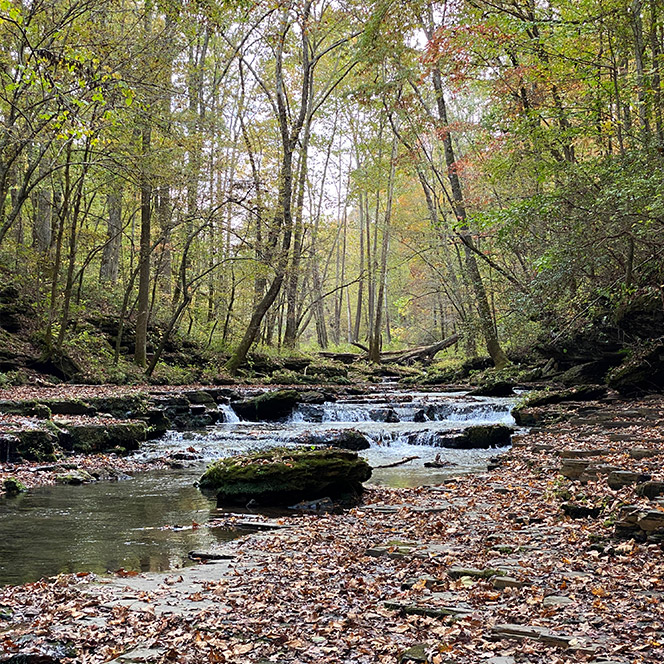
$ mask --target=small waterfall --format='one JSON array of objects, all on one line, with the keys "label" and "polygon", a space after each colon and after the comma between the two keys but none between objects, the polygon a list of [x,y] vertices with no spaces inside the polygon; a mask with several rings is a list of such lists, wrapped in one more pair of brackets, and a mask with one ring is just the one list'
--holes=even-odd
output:
[{"label": "small waterfall", "polygon": [[371,414],[366,406],[358,405],[347,405],[335,403],[325,403],[321,422],[362,422],[371,421]]},{"label": "small waterfall", "polygon": [[229,404],[223,404],[219,406],[219,410],[222,412],[224,417],[223,422],[226,423],[239,423],[241,420]]}]

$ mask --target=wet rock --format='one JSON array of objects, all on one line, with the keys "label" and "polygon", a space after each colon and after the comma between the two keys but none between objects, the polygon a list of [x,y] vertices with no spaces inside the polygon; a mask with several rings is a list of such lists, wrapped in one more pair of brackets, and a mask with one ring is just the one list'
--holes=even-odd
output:
[{"label": "wet rock", "polygon": [[514,395],[514,384],[506,381],[499,381],[497,382],[483,385],[468,392],[469,397],[470,396],[505,397]]},{"label": "wet rock", "polygon": [[334,503],[328,496],[320,499],[309,501],[302,501],[289,507],[289,509],[302,511],[323,512],[330,512],[334,507]]},{"label": "wet rock", "polygon": [[301,500],[309,500],[328,496],[350,502],[356,502],[363,490],[362,483],[371,477],[371,467],[354,452],[336,449],[323,449],[317,450],[277,448],[252,454],[221,459],[210,466],[198,482],[201,488],[215,490],[219,504],[245,504],[252,499],[263,505],[288,505]]},{"label": "wet rock", "polygon": [[191,404],[188,399],[183,395],[164,395],[166,396],[155,397],[152,401],[153,406],[162,410],[169,416],[173,416],[190,413]]},{"label": "wet rock", "polygon": [[144,415],[149,409],[149,400],[147,395],[142,393],[124,395],[92,398],[86,402],[98,412],[103,413],[107,413],[119,419]]},{"label": "wet rock", "polygon": [[303,404],[322,405],[327,400],[325,395],[323,392],[315,391],[306,391],[299,394],[299,402]]},{"label": "wet rock", "polygon": [[117,469],[110,466],[106,466],[99,468],[90,470],[89,472],[93,479],[99,481],[124,481],[132,479],[131,476]]},{"label": "wet rock", "polygon": [[607,481],[611,489],[618,490],[629,485],[646,482],[651,479],[650,475],[621,470],[617,470],[611,472],[608,476]]},{"label": "wet rock", "polygon": [[54,461],[56,458],[56,448],[58,441],[58,437],[54,432],[43,429],[30,429],[17,432],[16,436],[18,440],[16,444],[16,452],[19,457],[31,461]]},{"label": "wet rock", "polygon": [[299,399],[298,393],[294,390],[277,390],[268,392],[246,400],[231,402],[231,406],[239,416],[243,419],[251,421],[271,421],[283,419],[291,414]]},{"label": "wet rock", "polygon": [[425,422],[429,420],[429,419],[426,414],[426,410],[424,409],[419,409],[414,413],[413,417],[413,421],[419,423]]},{"label": "wet rock", "polygon": [[154,408],[147,411],[145,415],[145,420],[148,424],[147,437],[149,439],[154,439],[162,436],[171,428],[172,424],[163,409]]},{"label": "wet rock", "polygon": [[13,477],[9,477],[4,480],[3,485],[3,489],[6,494],[10,496],[15,496],[27,491],[27,487],[19,480]]},{"label": "wet rock", "polygon": [[202,405],[208,408],[216,409],[217,403],[211,394],[206,390],[191,390],[184,393],[183,397],[187,398],[190,404]]},{"label": "wet rock", "polygon": [[123,423],[99,423],[79,425],[66,423],[62,425],[66,432],[61,438],[61,443],[64,448],[75,452],[90,453],[112,450],[122,452],[139,450],[140,444],[147,439],[147,425],[142,422],[125,422]]},{"label": "wet rock", "polygon": [[400,421],[398,416],[395,410],[391,408],[377,408],[369,411],[369,414],[372,421],[390,423],[397,423]]},{"label": "wet rock", "polygon": [[20,443],[20,442],[17,436],[10,434],[0,434],[0,462],[6,462],[13,461],[18,459],[17,447]]},{"label": "wet rock", "polygon": [[470,449],[484,449],[492,447],[501,447],[509,444],[512,431],[511,427],[501,424],[495,424],[491,425],[481,425],[468,427],[464,432],[464,438]]},{"label": "wet rock", "polygon": [[82,484],[96,481],[93,475],[82,469],[77,469],[64,474],[55,475],[55,480],[58,484],[69,485],[80,485]]},{"label": "wet rock", "polygon": [[229,554],[205,551],[199,551],[193,550],[188,552],[188,557],[192,560],[205,561],[209,561],[230,560],[236,557],[234,554]]}]

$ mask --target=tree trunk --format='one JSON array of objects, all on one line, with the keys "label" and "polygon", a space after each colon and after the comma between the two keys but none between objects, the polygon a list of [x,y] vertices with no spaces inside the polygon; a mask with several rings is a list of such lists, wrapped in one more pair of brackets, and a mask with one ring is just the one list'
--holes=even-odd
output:
[{"label": "tree trunk", "polygon": [[[504,368],[509,362],[499,343],[486,291],[473,250],[474,242],[467,223],[467,216],[461,184],[457,171],[456,159],[450,131],[440,69],[436,66],[432,70],[432,77],[435,93],[439,120],[442,124],[444,153],[448,177],[452,194],[452,207],[459,226],[459,233],[464,243],[465,271],[475,297],[475,301],[478,312],[480,325],[489,354],[498,369]],[[433,31],[428,29],[428,38],[433,38]]]},{"label": "tree trunk", "polygon": [[387,197],[382,236],[382,241],[380,265],[377,279],[378,285],[378,292],[375,302],[375,318],[373,324],[373,332],[370,338],[369,349],[369,361],[380,364],[380,356],[382,321],[382,315],[384,303],[388,253],[391,221],[398,142],[396,133],[392,141]]},{"label": "tree trunk", "polygon": [[152,187],[146,161],[150,152],[151,128],[147,123],[142,126],[141,141],[141,148],[144,161],[141,174],[141,229],[139,251],[139,267],[138,308],[134,360],[138,366],[145,367],[147,362],[147,336],[150,292],[151,212]]},{"label": "tree trunk", "polygon": [[115,285],[118,279],[120,250],[121,244],[122,223],[121,219],[122,213],[122,190],[119,184],[114,183],[112,190],[107,194],[107,229],[106,242],[103,249],[100,270],[100,281],[109,283]]}]

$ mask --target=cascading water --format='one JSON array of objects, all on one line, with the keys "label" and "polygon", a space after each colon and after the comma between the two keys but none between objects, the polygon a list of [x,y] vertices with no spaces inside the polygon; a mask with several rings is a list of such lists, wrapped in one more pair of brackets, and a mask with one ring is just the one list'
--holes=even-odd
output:
[{"label": "cascading water", "polygon": [[[345,398],[318,404],[299,404],[287,420],[275,423],[242,421],[229,405],[219,406],[224,415],[224,422],[203,432],[184,434],[173,433],[164,439],[154,442],[146,454],[162,454],[192,447],[207,460],[268,447],[298,445],[312,437],[324,442],[327,436],[344,429],[353,429],[363,434],[371,443],[371,447],[362,452],[373,466],[387,465],[408,456],[418,456],[416,463],[386,472],[376,472],[372,481],[397,485],[435,482],[439,477],[461,472],[476,472],[485,468],[488,457],[496,454],[495,450],[480,450],[446,449],[450,436],[471,426],[491,424],[515,425],[510,412],[515,398],[472,397],[457,393],[401,392],[395,390]],[[449,462],[449,469],[437,472],[423,466],[424,461],[431,461],[438,456]]]}]

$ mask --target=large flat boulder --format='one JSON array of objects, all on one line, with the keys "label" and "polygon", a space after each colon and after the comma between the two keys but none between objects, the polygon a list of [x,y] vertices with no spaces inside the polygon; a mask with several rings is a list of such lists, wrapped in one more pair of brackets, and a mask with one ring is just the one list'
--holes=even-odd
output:
[{"label": "large flat boulder", "polygon": [[262,505],[290,505],[298,501],[326,497],[341,499],[346,502],[356,502],[363,490],[362,483],[371,477],[371,468],[365,460],[358,457],[356,452],[331,448],[315,450],[301,449],[276,448],[267,451],[221,459],[209,466],[199,482],[199,488],[216,491],[218,504],[245,504],[252,500]]}]

